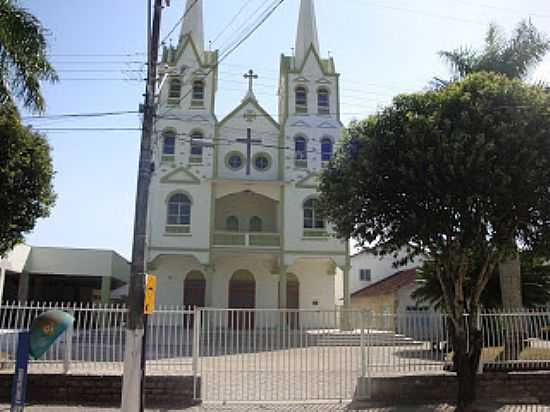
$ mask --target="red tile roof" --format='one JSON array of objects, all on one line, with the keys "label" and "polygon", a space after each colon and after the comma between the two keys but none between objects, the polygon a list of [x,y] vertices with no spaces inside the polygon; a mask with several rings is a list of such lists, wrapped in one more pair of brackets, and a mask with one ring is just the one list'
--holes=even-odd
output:
[{"label": "red tile roof", "polygon": [[403,287],[415,284],[416,280],[416,268],[406,270],[397,272],[390,276],[368,286],[355,292],[351,295],[352,297],[361,296],[376,296],[390,293],[398,290]]}]

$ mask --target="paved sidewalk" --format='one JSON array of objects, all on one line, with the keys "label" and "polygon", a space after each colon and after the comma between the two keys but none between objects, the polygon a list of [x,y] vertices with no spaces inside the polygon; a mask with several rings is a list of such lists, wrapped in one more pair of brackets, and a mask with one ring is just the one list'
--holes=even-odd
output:
[{"label": "paved sidewalk", "polygon": [[[243,404],[219,405],[207,405],[189,408],[184,410],[156,409],[147,409],[147,412],[329,412],[352,411],[383,412],[452,412],[456,409],[449,405],[444,404],[436,405],[415,405],[405,406],[406,405],[395,406],[357,405],[357,409],[349,407],[349,405],[333,403],[309,404]],[[479,412],[550,412],[550,406],[530,405],[487,405],[478,409]],[[108,408],[71,407],[55,406],[30,406],[24,409],[29,412],[120,412],[120,409]],[[0,412],[8,412],[10,409],[8,405],[0,405]]]}]

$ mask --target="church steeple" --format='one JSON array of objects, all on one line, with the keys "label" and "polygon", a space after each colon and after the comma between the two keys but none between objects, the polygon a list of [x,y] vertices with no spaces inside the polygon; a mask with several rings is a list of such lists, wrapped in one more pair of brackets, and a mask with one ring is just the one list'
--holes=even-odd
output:
[{"label": "church steeple", "polygon": [[296,65],[300,66],[303,62],[309,49],[312,45],[318,53],[320,52],[314,4],[314,0],[301,0],[298,28],[295,48],[296,60]]},{"label": "church steeple", "polygon": [[180,41],[183,41],[186,36],[190,36],[197,48],[197,51],[202,54],[204,51],[204,37],[203,14],[203,0],[187,0],[184,12],[185,13],[181,30]]}]

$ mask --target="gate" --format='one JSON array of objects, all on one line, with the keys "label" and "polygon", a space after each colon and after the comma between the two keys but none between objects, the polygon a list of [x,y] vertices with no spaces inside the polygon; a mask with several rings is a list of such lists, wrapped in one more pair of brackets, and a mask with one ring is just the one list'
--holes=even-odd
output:
[{"label": "gate", "polygon": [[196,332],[199,359],[197,372],[201,377],[201,399],[205,402],[218,402],[336,400],[352,399],[358,379],[362,372],[360,334],[350,330],[342,332],[342,322],[358,323],[361,312],[260,309],[220,309],[200,308],[200,331]]}]

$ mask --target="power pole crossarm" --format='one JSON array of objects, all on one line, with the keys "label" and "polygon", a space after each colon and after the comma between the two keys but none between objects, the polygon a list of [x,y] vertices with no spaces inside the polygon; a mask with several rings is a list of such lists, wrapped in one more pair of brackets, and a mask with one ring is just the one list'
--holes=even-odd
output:
[{"label": "power pole crossarm", "polygon": [[[154,123],[156,81],[162,7],[162,0],[154,0],[153,22],[148,21],[148,30],[151,34],[148,43],[148,65],[142,134],[140,152],[135,211],[134,233],[132,255],[131,275],[128,302],[128,318],[122,401],[122,412],[137,412],[143,410],[142,386],[143,378],[143,370],[144,301],[146,266],[145,254],[149,191],[151,176],[152,150],[151,151]],[[150,15],[151,5],[151,0],[148,0],[148,15]]]}]

